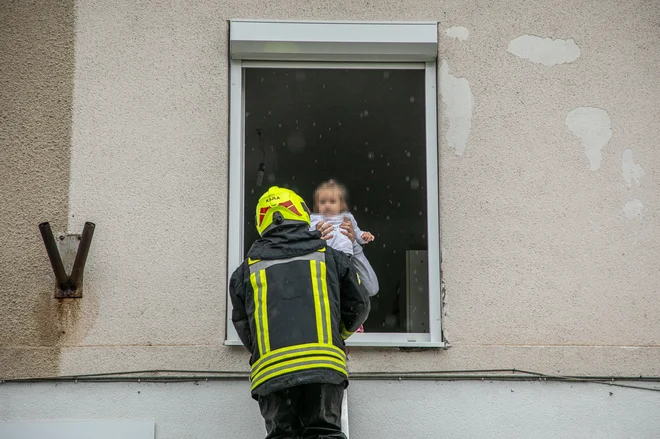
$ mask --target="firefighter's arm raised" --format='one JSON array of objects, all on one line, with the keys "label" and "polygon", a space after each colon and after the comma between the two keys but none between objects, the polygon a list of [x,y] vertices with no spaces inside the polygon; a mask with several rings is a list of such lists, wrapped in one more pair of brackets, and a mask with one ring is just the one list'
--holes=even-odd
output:
[{"label": "firefighter's arm raised", "polygon": [[245,291],[244,270],[244,266],[240,265],[233,273],[230,282],[230,296],[232,304],[232,322],[244,346],[251,352],[252,339],[248,317],[245,307]]},{"label": "firefighter's arm raised", "polygon": [[340,273],[341,307],[341,321],[340,330],[341,336],[344,340],[351,336],[364,322],[368,317],[370,310],[369,294],[362,284],[358,274],[351,264],[349,259],[343,254],[336,252],[337,265]]}]

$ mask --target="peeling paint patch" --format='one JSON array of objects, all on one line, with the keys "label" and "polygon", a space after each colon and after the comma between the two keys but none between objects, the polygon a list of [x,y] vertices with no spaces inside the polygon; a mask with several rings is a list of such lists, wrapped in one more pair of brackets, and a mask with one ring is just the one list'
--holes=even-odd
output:
[{"label": "peeling paint patch", "polygon": [[440,67],[440,89],[442,100],[445,105],[444,115],[448,121],[448,129],[446,135],[447,144],[451,148],[455,150],[456,155],[463,155],[467,146],[467,142],[471,127],[471,122],[474,106],[474,96],[470,87],[468,80],[464,78],[458,78],[450,74],[447,61],[443,60]]},{"label": "peeling paint patch", "polygon": [[455,38],[461,41],[463,41],[467,40],[469,36],[469,32],[467,28],[463,27],[453,27],[446,30],[446,35],[452,38]]},{"label": "peeling paint patch", "polygon": [[634,162],[634,157],[633,153],[631,149],[626,149],[622,155],[622,171],[624,179],[631,188],[633,179],[638,186],[639,186],[641,178],[645,175],[645,171],[641,165]]},{"label": "peeling paint patch", "polygon": [[623,209],[625,216],[630,219],[637,218],[641,217],[642,213],[644,212],[645,208],[642,202],[638,199],[634,199],[627,202]]},{"label": "peeling paint patch", "polygon": [[580,56],[581,52],[579,46],[575,43],[573,39],[563,40],[559,39],[543,38],[532,35],[522,35],[512,40],[508,46],[508,51],[513,54],[521,58],[530,60],[530,61],[548,66],[573,62]]},{"label": "peeling paint patch", "polygon": [[572,133],[581,139],[581,142],[585,149],[585,153],[590,163],[592,172],[600,168],[602,158],[602,150],[607,144],[612,136],[611,123],[608,113],[604,110],[592,107],[579,107],[570,111],[567,116],[565,122]]}]

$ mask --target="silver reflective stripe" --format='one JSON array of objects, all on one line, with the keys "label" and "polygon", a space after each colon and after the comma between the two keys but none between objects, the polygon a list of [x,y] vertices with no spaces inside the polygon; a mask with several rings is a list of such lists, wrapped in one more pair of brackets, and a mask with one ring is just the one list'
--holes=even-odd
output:
[{"label": "silver reflective stripe", "polygon": [[270,267],[278,264],[282,264],[291,262],[296,261],[309,261],[313,260],[320,261],[325,261],[325,253],[316,251],[312,253],[305,255],[284,259],[270,260],[262,260],[249,266],[250,274]]}]

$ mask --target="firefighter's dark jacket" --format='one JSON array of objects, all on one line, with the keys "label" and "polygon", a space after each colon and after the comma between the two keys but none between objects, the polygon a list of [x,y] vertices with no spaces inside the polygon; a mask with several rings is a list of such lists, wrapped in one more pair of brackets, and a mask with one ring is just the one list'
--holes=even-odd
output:
[{"label": "firefighter's dark jacket", "polygon": [[309,231],[305,223],[282,225],[271,230],[253,244],[248,253],[248,257],[232,275],[230,283],[230,295],[233,307],[232,320],[242,342],[250,351],[252,394],[253,398],[298,385],[314,383],[348,384],[344,341],[366,320],[370,309],[369,297],[348,257],[342,253],[326,246],[318,231]]}]

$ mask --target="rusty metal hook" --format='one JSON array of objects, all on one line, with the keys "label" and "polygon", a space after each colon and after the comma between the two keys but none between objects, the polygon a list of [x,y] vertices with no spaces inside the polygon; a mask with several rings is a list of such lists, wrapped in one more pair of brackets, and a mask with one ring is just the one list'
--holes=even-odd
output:
[{"label": "rusty metal hook", "polygon": [[[63,262],[48,221],[39,224],[39,228],[57,281],[56,298],[78,298],[82,297],[82,281],[84,269],[95,227],[95,223],[87,222],[85,223],[76,254],[70,276],[66,274]],[[65,239],[62,235],[61,239]]]}]

